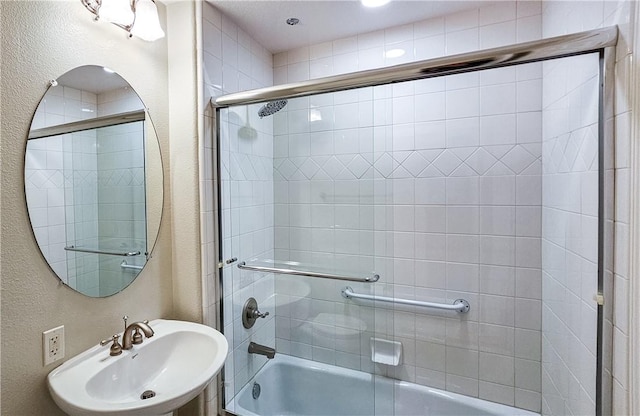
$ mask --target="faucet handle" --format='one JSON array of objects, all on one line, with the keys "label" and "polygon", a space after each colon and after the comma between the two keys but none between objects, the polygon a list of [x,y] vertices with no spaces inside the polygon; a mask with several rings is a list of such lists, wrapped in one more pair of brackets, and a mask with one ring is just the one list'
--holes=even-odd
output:
[{"label": "faucet handle", "polygon": [[110,348],[110,356],[116,356],[121,354],[122,352],[122,347],[118,341],[120,336],[119,334],[114,334],[111,339],[107,339],[100,341],[100,346],[106,346],[109,342],[113,342]]},{"label": "faucet handle", "polygon": [[[136,327],[132,338],[132,344],[136,344],[134,345],[141,344],[143,341],[143,337],[141,333],[140,334],[140,329]],[[148,325],[149,321],[147,320],[145,320],[141,322]]]},{"label": "faucet handle", "polygon": [[253,311],[252,314],[254,318],[266,318],[268,315],[269,317],[269,312],[262,313],[258,310],[257,309]]},{"label": "faucet handle", "polygon": [[252,327],[255,323],[258,318],[266,318],[269,314],[269,312],[265,312],[263,313],[259,311],[257,302],[255,298],[251,297],[245,302],[242,312],[242,320],[244,328],[248,329]]}]

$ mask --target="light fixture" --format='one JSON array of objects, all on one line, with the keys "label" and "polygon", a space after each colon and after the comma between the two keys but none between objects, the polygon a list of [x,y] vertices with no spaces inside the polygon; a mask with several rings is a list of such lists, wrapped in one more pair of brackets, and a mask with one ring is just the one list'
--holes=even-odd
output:
[{"label": "light fixture", "polygon": [[113,24],[123,29],[128,32],[130,37],[135,36],[146,41],[154,41],[165,36],[165,35],[160,25],[157,8],[154,0],[81,0],[82,4],[95,16],[95,20],[104,20]]},{"label": "light fixture", "polygon": [[389,0],[361,0],[362,5],[366,7],[371,7],[371,8],[384,6],[385,5],[391,1]]},{"label": "light fixture", "polygon": [[130,33],[135,36],[147,41],[154,41],[165,36],[159,22],[158,12],[154,0],[135,0],[134,7],[135,18]]},{"label": "light fixture", "polygon": [[122,25],[126,25],[134,21],[135,17],[129,0],[103,0],[98,11],[100,19],[104,20],[108,22]]}]

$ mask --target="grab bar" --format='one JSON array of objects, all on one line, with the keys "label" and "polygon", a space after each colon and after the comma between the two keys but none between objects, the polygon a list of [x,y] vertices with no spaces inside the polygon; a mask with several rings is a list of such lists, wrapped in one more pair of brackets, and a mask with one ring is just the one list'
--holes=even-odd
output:
[{"label": "grab bar", "polygon": [[282,274],[306,276],[338,280],[361,282],[377,282],[380,277],[378,274],[374,274],[370,277],[363,277],[363,278],[340,275],[331,274],[307,271],[302,271],[291,269],[271,267],[262,266],[248,265],[243,261],[236,266],[240,269]]},{"label": "grab bar", "polygon": [[446,310],[454,310],[461,313],[467,313],[470,309],[469,303],[463,299],[456,299],[451,305],[447,304],[420,301],[371,295],[354,293],[352,288],[347,286],[348,287],[343,288],[341,293],[343,297],[349,299],[349,298],[370,300],[395,303],[405,305],[424,307]]},{"label": "grab bar", "polygon": [[72,245],[64,247],[64,250],[69,251],[88,253],[99,254],[129,257],[141,255],[141,251],[122,252],[105,250],[78,248]]},{"label": "grab bar", "polygon": [[120,267],[123,269],[138,270],[142,270],[144,266],[133,265],[129,265],[126,261],[127,260],[123,260],[120,264]]}]

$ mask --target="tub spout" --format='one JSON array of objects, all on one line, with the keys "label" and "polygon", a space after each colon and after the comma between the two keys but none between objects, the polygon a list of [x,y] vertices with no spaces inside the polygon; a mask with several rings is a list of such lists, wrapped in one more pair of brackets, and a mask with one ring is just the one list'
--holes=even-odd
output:
[{"label": "tub spout", "polygon": [[251,354],[257,354],[266,356],[269,359],[273,359],[275,355],[276,352],[274,348],[269,347],[265,346],[252,342],[251,341],[248,348],[248,352]]}]

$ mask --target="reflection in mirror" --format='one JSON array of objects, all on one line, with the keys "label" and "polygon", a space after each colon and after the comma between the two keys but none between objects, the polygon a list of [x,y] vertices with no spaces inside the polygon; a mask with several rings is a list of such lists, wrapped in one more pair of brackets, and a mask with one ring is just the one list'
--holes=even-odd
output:
[{"label": "reflection in mirror", "polygon": [[162,200],[162,181],[148,180],[150,174],[161,175],[159,147],[141,100],[127,82],[118,75],[102,67],[84,66],[66,73],[51,86],[37,108],[30,131],[25,158],[25,187],[30,219],[37,242],[46,260],[63,283],[86,295],[96,297],[108,296],[118,292],[131,283],[144,267],[158,231]]}]

